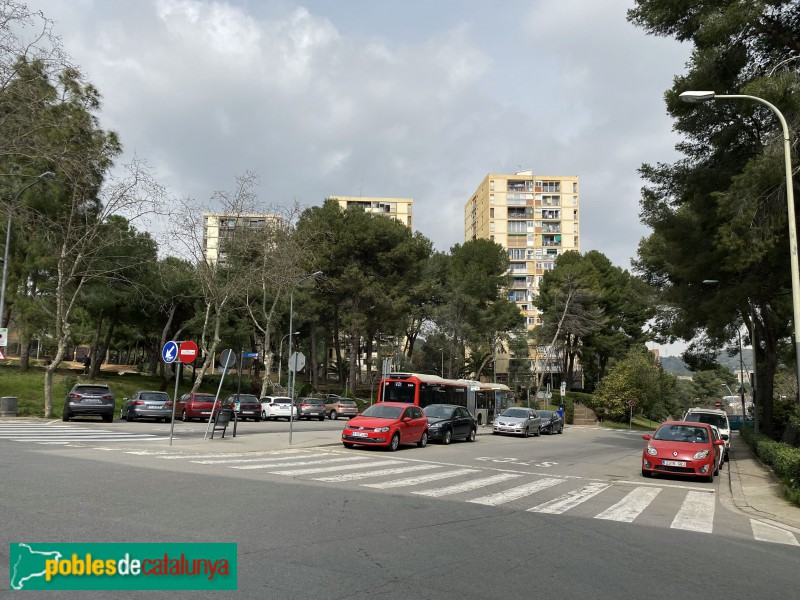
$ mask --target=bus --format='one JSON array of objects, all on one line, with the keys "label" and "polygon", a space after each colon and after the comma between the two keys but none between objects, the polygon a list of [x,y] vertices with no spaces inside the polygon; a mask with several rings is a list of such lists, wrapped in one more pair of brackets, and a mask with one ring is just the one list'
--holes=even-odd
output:
[{"label": "bus", "polygon": [[457,380],[445,379],[434,375],[414,373],[392,373],[387,377],[381,380],[378,389],[377,402],[401,402],[418,405],[423,408],[431,404],[451,404],[465,407],[476,419],[480,426],[492,422],[494,414],[498,414],[508,405],[510,390],[505,384],[488,383],[461,379]]}]

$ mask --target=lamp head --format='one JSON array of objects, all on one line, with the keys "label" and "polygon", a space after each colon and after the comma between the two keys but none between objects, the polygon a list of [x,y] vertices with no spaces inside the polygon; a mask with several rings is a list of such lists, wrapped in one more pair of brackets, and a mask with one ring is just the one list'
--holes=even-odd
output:
[{"label": "lamp head", "polygon": [[690,103],[698,103],[713,100],[716,96],[715,92],[711,91],[684,91],[678,96],[682,101]]}]

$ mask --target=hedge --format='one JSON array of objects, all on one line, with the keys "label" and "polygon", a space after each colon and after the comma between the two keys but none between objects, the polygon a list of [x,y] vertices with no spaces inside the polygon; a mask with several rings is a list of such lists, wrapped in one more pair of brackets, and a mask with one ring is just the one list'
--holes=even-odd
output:
[{"label": "hedge", "polygon": [[771,467],[775,473],[788,488],[789,499],[800,507],[800,449],[785,443],[778,442],[762,434],[756,435],[752,427],[745,426],[740,431],[741,437],[751,448],[759,459],[765,464]]}]

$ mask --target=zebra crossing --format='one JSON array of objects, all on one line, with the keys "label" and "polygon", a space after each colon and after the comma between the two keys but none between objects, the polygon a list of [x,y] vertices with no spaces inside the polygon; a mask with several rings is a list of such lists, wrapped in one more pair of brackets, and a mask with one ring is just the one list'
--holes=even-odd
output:
[{"label": "zebra crossing", "polygon": [[169,439],[169,437],[143,433],[132,433],[111,429],[106,429],[92,425],[88,426],[83,426],[55,423],[44,423],[33,421],[16,421],[12,423],[0,423],[0,442],[8,441],[35,444],[67,446],[79,444],[83,442],[152,441]]},{"label": "zebra crossing", "polygon": [[148,455],[155,460],[184,461],[206,467],[231,469],[257,476],[261,474],[332,484],[353,485],[374,490],[393,490],[430,498],[443,498],[491,507],[504,507],[534,513],[578,516],[629,524],[638,522],[679,530],[710,534],[729,534],[724,518],[748,519],[742,526],[755,540],[800,547],[800,532],[734,513],[717,520],[719,532],[715,530],[717,500],[714,490],[689,486],[625,481],[602,481],[571,476],[549,476],[505,469],[466,466],[341,451],[313,449],[289,449],[289,450],[207,455],[182,454],[167,451],[127,450],[129,454]]}]

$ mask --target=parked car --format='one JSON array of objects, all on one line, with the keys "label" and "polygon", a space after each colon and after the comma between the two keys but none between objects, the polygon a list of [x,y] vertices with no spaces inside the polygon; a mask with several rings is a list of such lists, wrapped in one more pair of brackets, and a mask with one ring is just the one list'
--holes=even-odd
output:
[{"label": "parked car", "polygon": [[396,451],[400,444],[416,443],[420,447],[426,447],[428,439],[428,421],[422,409],[417,406],[403,403],[393,403],[385,402],[372,405],[356,417],[351,418],[342,432],[342,443],[347,448],[351,448],[355,445],[385,446],[391,451]]},{"label": "parked car", "polygon": [[342,416],[350,418],[358,414],[358,406],[354,400],[345,398],[342,398],[338,397],[326,399],[325,408],[325,412],[329,419],[335,420]]},{"label": "parked car", "polygon": [[[176,408],[176,413],[180,415],[180,419],[185,422],[195,419],[206,421],[210,418],[214,405],[215,395],[207,393],[194,393],[190,392],[183,395],[178,401]],[[219,409],[220,402],[217,406]]]},{"label": "parked car", "polygon": [[646,478],[658,473],[699,477],[707,481],[712,482],[720,460],[720,454],[724,452],[724,439],[714,440],[710,425],[706,423],[680,421],[664,422],[653,435],[646,434],[641,437],[648,441],[642,456],[642,475]]},{"label": "parked car", "polygon": [[545,410],[539,410],[538,412],[540,419],[540,433],[554,434],[555,433],[562,434],[564,429],[564,423],[557,411]]},{"label": "parked car", "polygon": [[267,419],[276,420],[280,418],[284,418],[288,421],[292,418],[297,419],[298,413],[296,405],[292,406],[291,398],[283,396],[265,396],[260,399],[261,409],[261,415],[263,419]]},{"label": "parked car", "polygon": [[77,384],[67,393],[61,419],[67,423],[73,417],[100,416],[104,422],[109,423],[113,421],[115,410],[115,398],[109,386],[104,384]]},{"label": "parked car", "polygon": [[234,394],[227,397],[223,403],[224,407],[232,409],[235,415],[239,420],[243,421],[251,419],[257,422],[261,420],[262,416],[262,409],[260,401],[255,395],[249,394]]},{"label": "parked car", "polygon": [[729,424],[732,431],[741,429],[743,425],[751,427],[753,426],[753,420],[748,416],[746,420],[742,415],[728,415]]},{"label": "parked car", "polygon": [[729,457],[730,443],[730,426],[727,413],[723,409],[703,408],[691,408],[685,413],[683,421],[692,422],[706,423],[717,427],[721,436],[725,443],[724,452],[724,459],[727,461]]},{"label": "parked car", "polygon": [[504,433],[509,434],[520,435],[527,438],[530,434],[536,436],[540,436],[540,418],[536,410],[522,407],[508,407],[501,414],[494,419],[492,435]]},{"label": "parked car", "polygon": [[172,417],[173,403],[166,392],[156,391],[141,390],[136,392],[129,398],[123,398],[123,404],[120,410],[120,418],[132,422],[138,419],[145,418],[170,422]]},{"label": "parked car", "polygon": [[[718,475],[720,469],[724,467],[725,453],[721,451],[718,455],[719,458],[717,462],[715,475]],[[713,442],[714,441],[722,439],[719,431],[717,427],[711,424],[712,438]]]},{"label": "parked car", "polygon": [[474,442],[477,434],[477,421],[466,408],[457,405],[441,404],[430,404],[424,410],[428,423],[428,435],[429,441],[440,441],[447,446],[453,439],[464,439],[469,442]]},{"label": "parked car", "polygon": [[305,419],[310,420],[313,418],[323,421],[325,417],[325,404],[322,399],[312,398],[299,398],[297,402],[299,413],[299,419]]}]

